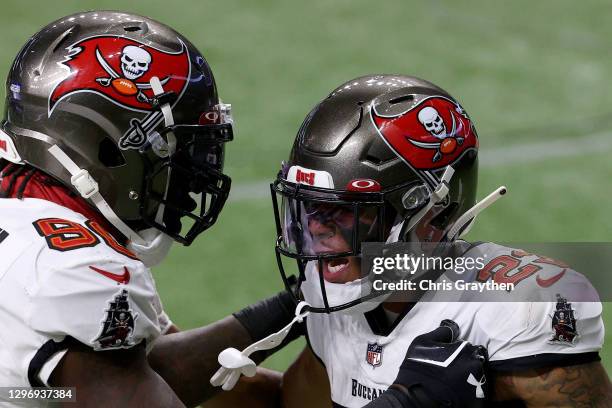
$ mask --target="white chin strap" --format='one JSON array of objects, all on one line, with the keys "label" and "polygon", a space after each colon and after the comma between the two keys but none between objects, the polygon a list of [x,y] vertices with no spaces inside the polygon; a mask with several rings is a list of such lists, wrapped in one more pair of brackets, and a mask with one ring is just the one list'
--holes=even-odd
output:
[{"label": "white chin strap", "polygon": [[450,229],[447,235],[449,241],[453,242],[456,238],[460,238],[468,233],[474,223],[475,217],[507,193],[507,188],[504,186],[500,186],[495,190],[468,210],[461,216],[457,220]]},{"label": "white chin strap", "polygon": [[75,162],[57,145],[53,145],[48,150],[71,175],[71,183],[84,199],[89,199],[109,222],[131,241],[143,245],[147,242],[135,231],[133,230],[118,217],[100,193],[98,184],[89,173],[87,170],[79,168]]},{"label": "white chin strap", "polygon": [[309,304],[305,302],[300,302],[296,307],[294,319],[281,330],[266,337],[252,344],[241,351],[234,348],[228,348],[222,351],[218,357],[218,361],[221,367],[210,379],[210,383],[214,386],[222,386],[223,390],[228,391],[232,389],[238,381],[241,375],[252,377],[256,374],[256,370],[257,366],[253,360],[249,358],[252,353],[263,350],[269,350],[276,347],[281,344],[288,334],[293,324],[302,322],[304,318],[308,316],[310,311],[301,312]]},{"label": "white chin strap", "polygon": [[[68,171],[71,175],[71,183],[84,199],[89,199],[106,219],[129,240],[127,248],[131,251],[148,267],[152,267],[158,265],[167,255],[174,241],[173,239],[158,229],[153,228],[145,229],[139,233],[133,230],[118,217],[100,193],[98,184],[91,176],[87,170],[79,168],[59,146],[53,145],[48,150]],[[160,224],[163,217],[163,211],[158,211],[156,219]]]},{"label": "white chin strap", "polygon": [[[164,123],[166,127],[172,126],[174,125],[174,121],[171,107],[169,103],[164,103],[160,108],[164,118]],[[176,150],[176,145],[177,143],[176,138],[172,132],[168,132],[166,135],[167,139],[167,153],[170,157]],[[150,82],[151,88],[156,96],[160,95],[164,92],[163,87],[158,77],[151,77]],[[156,222],[162,224],[165,207],[164,203],[160,203],[156,215]],[[168,166],[167,173],[167,181],[164,196],[164,201],[167,197],[169,188],[169,182],[171,174],[171,168]],[[161,139],[160,135],[159,139]]]},{"label": "white chin strap", "polygon": [[[83,198],[90,200],[105,218],[134,244],[143,249],[143,253],[154,244],[156,240],[147,240],[133,230],[119,218],[99,192],[99,186],[87,170],[79,168],[77,164],[57,145],[53,145],[48,150],[71,175],[71,183]],[[163,115],[166,127],[174,125],[174,121],[171,107],[169,103],[165,103],[160,108]],[[156,96],[164,92],[163,87],[158,77],[152,77],[150,81],[151,88]],[[173,154],[176,148],[176,138],[170,131],[167,135],[168,155]],[[156,221],[162,224],[164,209],[163,204],[160,204],[156,216]],[[165,196],[167,195],[169,182],[166,186]],[[169,180],[170,174],[167,175]]]},{"label": "white chin strap", "polygon": [[[458,218],[452,226],[447,234],[448,241],[452,242],[456,239],[466,235],[474,224],[476,216],[498,200],[507,192],[506,186],[501,186],[477,203]],[[447,166],[439,184],[431,195],[427,204],[412,217],[409,220],[406,228],[396,228],[396,231],[392,230],[392,234],[399,235],[401,229],[405,231],[411,231],[422,219],[433,206],[443,201],[449,193],[449,183],[455,171],[451,166]],[[402,224],[407,222],[403,220]]]},{"label": "white chin strap", "polygon": [[452,166],[448,165],[446,168],[438,185],[431,195],[427,204],[413,216],[410,219],[404,231],[411,231],[431,209],[435,205],[443,201],[449,193],[449,183],[455,171]]}]

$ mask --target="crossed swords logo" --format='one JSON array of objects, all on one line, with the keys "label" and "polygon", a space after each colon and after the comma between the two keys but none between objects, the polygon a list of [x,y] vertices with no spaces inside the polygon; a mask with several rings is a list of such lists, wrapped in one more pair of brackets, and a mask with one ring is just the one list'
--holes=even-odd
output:
[{"label": "crossed swords logo", "polygon": [[[96,78],[96,82],[105,87],[110,86],[113,80],[118,79],[123,79],[132,83],[137,87],[138,91],[136,95],[137,100],[142,103],[151,103],[151,99],[144,94],[143,90],[147,90],[151,89],[151,85],[148,83],[141,83],[132,81],[121,76],[116,72],[104,58],[100,52],[98,48],[96,48],[96,57],[99,63],[109,76],[109,77]],[[162,86],[164,85],[169,81],[170,77],[167,77],[160,81]]]},{"label": "crossed swords logo", "polygon": [[130,120],[130,127],[127,132],[123,135],[119,141],[119,146],[121,150],[134,149],[138,149],[144,145],[149,138],[149,136],[152,132],[163,120],[163,113],[157,109],[148,113],[141,121],[135,118]]},{"label": "crossed swords logo", "polygon": [[[138,149],[144,145],[148,140],[151,133],[163,120],[163,114],[158,109],[150,112],[141,120],[134,118],[130,120],[130,127],[119,141],[119,147],[124,150],[131,149]],[[104,58],[96,47],[96,57],[99,63],[109,76],[109,77],[96,78],[96,82],[105,87],[109,87],[114,79],[123,79],[132,83],[136,86],[138,90],[136,98],[139,102],[152,104],[152,99],[146,96],[143,91],[152,89],[151,84],[135,82],[128,79],[124,78],[117,73]],[[171,77],[167,77],[160,81],[162,86],[168,82]]]}]

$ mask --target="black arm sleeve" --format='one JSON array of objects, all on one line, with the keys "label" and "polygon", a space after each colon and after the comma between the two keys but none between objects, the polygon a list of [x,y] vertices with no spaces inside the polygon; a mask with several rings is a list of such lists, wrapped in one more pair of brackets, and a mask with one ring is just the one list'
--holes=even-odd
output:
[{"label": "black arm sleeve", "polygon": [[[271,297],[260,301],[232,314],[245,328],[254,342],[262,339],[273,333],[277,332],[289,323],[294,318],[296,305],[290,293],[285,290]],[[280,345],[273,349],[254,353],[252,357],[258,363],[282,348],[294,340],[305,334],[305,325],[303,322],[294,324],[288,335]]]},{"label": "black arm sleeve", "polygon": [[574,365],[585,364],[602,360],[601,359],[598,352],[587,352],[575,354],[563,354],[545,353],[511,359],[494,361],[489,361],[489,367],[491,371],[498,373],[523,371],[531,369],[537,369],[557,367],[566,367]]}]

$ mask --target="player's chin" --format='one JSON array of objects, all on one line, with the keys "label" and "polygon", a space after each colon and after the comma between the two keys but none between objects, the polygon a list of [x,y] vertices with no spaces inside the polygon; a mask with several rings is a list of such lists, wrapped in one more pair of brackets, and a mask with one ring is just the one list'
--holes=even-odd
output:
[{"label": "player's chin", "polygon": [[353,257],[344,257],[342,258],[336,258],[323,261],[323,276],[326,281],[332,283],[346,283],[360,278],[360,266],[357,258]]}]

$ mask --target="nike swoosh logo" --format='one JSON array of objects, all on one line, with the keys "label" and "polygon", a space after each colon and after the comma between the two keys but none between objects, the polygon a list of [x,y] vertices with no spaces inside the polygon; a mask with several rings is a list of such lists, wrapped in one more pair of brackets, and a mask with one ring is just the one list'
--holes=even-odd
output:
[{"label": "nike swoosh logo", "polygon": [[98,273],[119,283],[120,284],[128,284],[130,280],[130,274],[128,269],[124,265],[124,270],[123,274],[117,274],[106,271],[102,269],[97,268],[93,266],[89,266],[89,268]]},{"label": "nike swoosh logo", "polygon": [[540,278],[540,275],[536,276],[536,281],[538,285],[544,288],[550,287],[551,286],[563,277],[567,269],[563,269],[560,273],[549,278],[545,279]]}]

